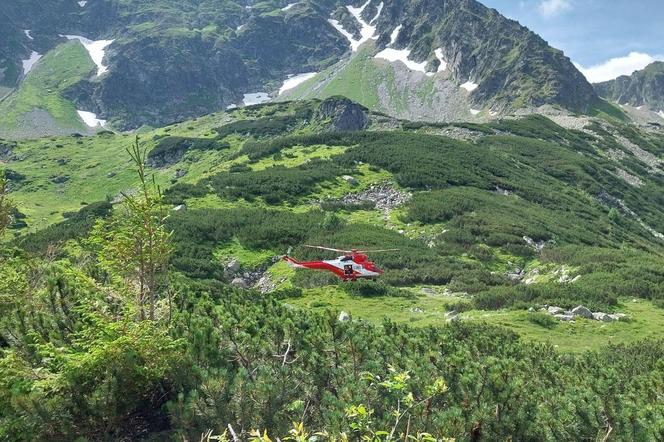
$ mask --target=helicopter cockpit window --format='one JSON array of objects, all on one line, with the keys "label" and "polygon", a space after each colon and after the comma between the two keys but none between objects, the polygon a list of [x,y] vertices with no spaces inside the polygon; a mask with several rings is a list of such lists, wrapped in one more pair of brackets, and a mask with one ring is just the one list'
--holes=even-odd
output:
[{"label": "helicopter cockpit window", "polygon": [[345,256],[341,258],[341,261],[346,262],[346,261],[350,261],[352,260],[352,256]]}]

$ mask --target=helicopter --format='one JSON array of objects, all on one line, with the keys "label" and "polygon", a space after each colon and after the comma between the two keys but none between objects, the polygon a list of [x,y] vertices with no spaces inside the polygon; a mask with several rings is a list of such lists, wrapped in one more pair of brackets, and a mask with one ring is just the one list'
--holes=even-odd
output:
[{"label": "helicopter", "polygon": [[398,249],[366,250],[360,250],[356,249],[346,250],[339,249],[321,246],[305,245],[305,247],[342,253],[342,255],[332,260],[325,260],[301,262],[285,254],[282,259],[288,262],[291,267],[318,270],[329,271],[333,273],[344,281],[356,281],[359,279],[375,279],[385,272],[376,266],[373,262],[369,260],[367,253],[380,253],[385,252],[398,251]]}]

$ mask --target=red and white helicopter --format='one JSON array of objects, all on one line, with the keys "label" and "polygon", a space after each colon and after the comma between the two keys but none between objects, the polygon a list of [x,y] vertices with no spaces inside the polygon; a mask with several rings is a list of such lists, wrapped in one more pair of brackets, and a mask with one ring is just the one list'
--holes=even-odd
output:
[{"label": "red and white helicopter", "polygon": [[376,253],[396,251],[399,249],[367,250],[360,250],[356,249],[344,250],[320,246],[305,245],[305,247],[313,248],[323,250],[339,252],[344,254],[333,260],[328,260],[301,262],[286,255],[282,258],[288,262],[291,267],[318,270],[330,271],[336,275],[344,281],[355,281],[359,279],[374,279],[383,274],[383,270],[377,267],[373,262],[368,259],[367,253]]}]

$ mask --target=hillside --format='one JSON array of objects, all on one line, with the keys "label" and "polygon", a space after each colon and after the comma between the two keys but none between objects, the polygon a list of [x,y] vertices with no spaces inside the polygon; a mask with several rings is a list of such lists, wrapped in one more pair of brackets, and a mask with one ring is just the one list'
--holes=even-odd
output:
[{"label": "hillside", "polygon": [[[335,1],[303,1],[289,4],[279,1],[237,3],[227,0],[155,2],[89,0],[84,2],[61,0],[44,9],[34,0],[22,0],[5,11],[1,17],[6,37],[0,45],[1,86],[5,92],[16,89],[15,95],[22,95],[32,74],[23,62],[59,49],[59,45],[76,35],[99,68],[81,77],[73,74],[66,87],[52,92],[71,106],[122,130],[146,125],[157,126],[252,102],[258,95],[275,97],[307,78],[309,87],[298,91],[292,97],[324,98],[343,92],[372,109],[401,118],[435,121],[462,121],[481,113],[480,120],[515,110],[549,104],[580,112],[590,111],[598,100],[592,88],[561,51],[554,49],[531,31],[472,0],[370,1],[364,4],[341,5]],[[44,127],[42,115],[33,123],[31,112],[51,114],[48,104],[30,103],[31,110],[20,114],[20,121],[0,124],[0,133],[7,137],[32,133],[33,126]],[[63,134],[71,127],[66,124],[54,126],[52,134]],[[71,68],[84,69],[90,61],[82,60]],[[45,131],[35,130],[33,136]]]},{"label": "hillside", "polygon": [[618,103],[625,104],[640,108],[645,106],[652,111],[664,118],[664,62],[654,62],[642,70],[636,71],[631,76],[622,76],[610,81],[595,84],[594,87],[599,95]]},{"label": "hillside", "polygon": [[[258,428],[276,434],[349,434],[370,436],[386,428],[403,438],[412,431],[465,440],[586,440],[610,434],[617,440],[660,438],[664,412],[653,399],[661,395],[662,334],[664,330],[664,226],[662,212],[664,133],[656,125],[643,129],[616,120],[569,115],[510,117],[483,124],[413,122],[385,116],[342,97],[251,105],[139,133],[136,151],[130,148],[137,134],[108,132],[0,142],[0,161],[15,208],[0,256],[0,439],[13,440],[195,440],[233,430],[244,441]],[[327,274],[291,269],[278,257],[287,252],[301,260],[333,257],[303,245],[400,249],[371,257],[386,271],[378,282],[340,283]],[[0,232],[8,205],[0,184]],[[142,186],[135,170],[146,164],[146,187]],[[139,279],[144,267],[155,269],[149,278]]]},{"label": "hillside", "polygon": [[[213,278],[246,286],[256,284],[264,290],[295,286],[307,289],[332,283],[330,279],[286,271],[285,265],[271,260],[293,246],[297,255],[313,258],[316,254],[297,246],[310,242],[347,247],[357,244],[401,248],[399,253],[379,257],[388,270],[384,282],[397,287],[435,286],[435,292],[497,295],[517,282],[526,297],[564,296],[557,291],[564,287],[570,308],[576,302],[614,309],[624,290],[613,286],[620,272],[607,279],[600,270],[588,266],[581,257],[625,248],[636,253],[621,263],[624,272],[634,272],[635,259],[657,259],[662,250],[661,159],[664,140],[659,132],[641,132],[620,123],[586,119],[584,130],[565,129],[543,116],[508,119],[482,125],[411,123],[376,114],[341,97],[321,101],[289,102],[248,107],[142,133],[141,144],[149,150],[148,163],[169,204],[187,208],[171,216],[177,244],[196,242],[196,248],[177,250],[174,267],[193,278]],[[106,132],[90,137],[71,137],[4,143],[10,185],[22,216],[14,231],[20,237],[39,228],[38,243],[59,237],[54,222],[70,223],[69,218],[82,207],[97,201],[121,201],[121,192],[129,192],[135,179],[124,150],[134,136]],[[238,259],[243,272],[230,275],[223,270],[225,261]],[[440,320],[440,306],[418,318],[432,324]],[[550,295],[539,294],[526,282],[542,281]],[[647,284],[631,288],[629,293],[653,293]],[[353,310],[354,300],[339,304],[338,298],[331,305]],[[326,293],[324,305],[339,297],[335,289]],[[558,285],[554,282],[583,276],[579,283]],[[577,120],[573,117],[561,118],[562,125]],[[332,222],[331,230],[315,226]],[[260,231],[253,223],[263,219]]]}]

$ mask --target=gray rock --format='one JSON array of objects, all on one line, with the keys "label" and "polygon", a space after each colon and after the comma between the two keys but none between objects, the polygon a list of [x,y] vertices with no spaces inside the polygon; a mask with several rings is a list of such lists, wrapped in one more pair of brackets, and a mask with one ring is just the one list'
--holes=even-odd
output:
[{"label": "gray rock", "polygon": [[574,316],[578,316],[583,317],[589,319],[593,319],[593,313],[587,308],[581,305],[573,309],[571,312]]},{"label": "gray rock", "polygon": [[62,184],[68,181],[69,181],[70,177],[65,175],[61,175],[61,176],[52,177],[51,180],[52,183],[57,184]]},{"label": "gray rock", "polygon": [[596,321],[607,322],[612,322],[615,320],[611,318],[611,316],[605,313],[601,312],[595,312],[593,313],[593,317]]},{"label": "gray rock", "polygon": [[106,174],[107,178],[112,178],[116,176],[116,173],[114,172],[110,172]]},{"label": "gray rock", "polygon": [[549,306],[547,310],[548,313],[552,315],[557,315],[562,314],[564,313],[564,309],[554,306]]},{"label": "gray rock", "polygon": [[349,175],[346,175],[342,176],[342,179],[352,186],[355,186],[359,184],[357,179]]},{"label": "gray rock", "polygon": [[558,314],[554,316],[554,317],[562,321],[569,322],[573,322],[575,318],[573,315]]},{"label": "gray rock", "polygon": [[226,265],[225,267],[227,272],[233,274],[237,273],[240,269],[241,265],[240,261],[235,258],[232,258]]},{"label": "gray rock", "polygon": [[339,314],[338,319],[339,322],[346,322],[350,321],[351,317],[350,316],[347,312],[343,311],[342,310]]},{"label": "gray rock", "polygon": [[410,311],[413,313],[424,313],[424,311],[423,309],[418,307],[413,307],[415,308],[410,308]]},{"label": "gray rock", "polygon": [[623,319],[627,318],[627,316],[626,314],[618,313],[617,314],[613,314],[607,315],[614,321],[619,321]]},{"label": "gray rock", "polygon": [[172,210],[176,212],[185,212],[187,209],[186,205],[184,203],[173,208]]},{"label": "gray rock", "polygon": [[245,288],[245,289],[249,287],[249,284],[242,278],[236,277],[231,281],[231,285],[241,288]]}]

